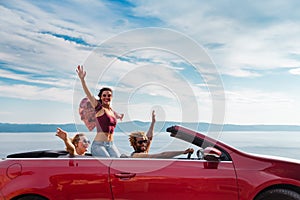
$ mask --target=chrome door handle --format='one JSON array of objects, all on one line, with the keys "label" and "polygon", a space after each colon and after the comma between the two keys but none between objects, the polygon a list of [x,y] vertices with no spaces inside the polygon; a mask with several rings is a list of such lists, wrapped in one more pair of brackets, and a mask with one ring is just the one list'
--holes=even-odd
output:
[{"label": "chrome door handle", "polygon": [[116,172],[115,177],[122,179],[128,179],[132,178],[136,176],[136,174],[134,173],[120,172],[122,173],[117,173]]}]

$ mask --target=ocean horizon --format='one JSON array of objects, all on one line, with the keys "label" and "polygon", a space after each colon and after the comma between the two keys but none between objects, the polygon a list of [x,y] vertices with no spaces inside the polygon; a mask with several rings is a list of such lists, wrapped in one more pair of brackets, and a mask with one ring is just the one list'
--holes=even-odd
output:
[{"label": "ocean horizon", "polygon": [[[206,132],[225,131],[300,131],[300,125],[248,125],[226,124],[213,124],[202,122],[184,122],[162,121],[157,121],[155,127],[155,131],[165,131],[168,127],[178,125],[186,127],[196,131]],[[12,123],[0,123],[0,132],[16,132],[14,133],[21,132],[51,132],[59,127],[69,132],[88,132],[89,130],[82,124],[67,123],[61,124],[48,124],[30,123],[26,124]],[[117,132],[131,132],[137,130],[146,130],[149,126],[150,122],[134,121],[129,121],[125,122],[119,122],[115,130]]]}]

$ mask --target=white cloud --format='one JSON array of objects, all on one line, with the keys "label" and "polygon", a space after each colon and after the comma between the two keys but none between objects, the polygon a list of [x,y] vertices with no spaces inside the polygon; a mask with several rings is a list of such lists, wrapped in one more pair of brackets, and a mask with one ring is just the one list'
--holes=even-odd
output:
[{"label": "white cloud", "polygon": [[67,103],[72,104],[73,92],[73,90],[69,89],[69,90],[57,88],[55,87],[47,88],[43,88],[35,86],[26,85],[18,84],[19,85],[13,84],[9,85],[5,84],[1,84],[0,89],[0,95],[6,97],[19,99],[30,100],[39,100],[54,101]]},{"label": "white cloud", "polygon": [[300,75],[300,68],[297,68],[289,70],[290,73],[294,75]]},{"label": "white cloud", "polygon": [[[54,4],[46,4],[52,8],[52,12],[47,12],[27,2],[17,2],[11,9],[1,6],[1,30],[0,35],[2,39],[0,44],[5,48],[2,48],[1,53],[6,60],[8,62],[32,68],[39,69],[42,67],[48,71],[54,71],[59,67],[60,70],[64,70],[73,71],[77,63],[82,63],[90,53],[93,48],[87,48],[85,47],[48,34],[44,34],[41,32],[50,32],[56,34],[63,34],[67,36],[82,38],[89,42],[95,42],[94,45],[98,44],[101,40],[96,39],[96,32],[90,32],[90,30],[95,30],[96,26],[94,29],[89,29],[88,26],[83,26],[76,20],[81,20],[82,15],[79,16],[77,11],[75,12],[66,12],[66,10],[62,11],[62,7]],[[74,16],[73,21],[69,21],[63,19],[64,13],[73,14]],[[59,16],[57,13],[63,14]]]},{"label": "white cloud", "polygon": [[270,92],[262,91],[258,89],[254,90],[244,89],[246,90],[230,91],[226,91],[226,123],[241,124],[299,124],[299,115],[300,111],[298,102],[290,96],[287,96],[286,94],[275,92]]},{"label": "white cloud", "polygon": [[[288,15],[275,11],[279,8],[288,10],[288,12],[296,12],[295,7],[290,6],[298,2],[288,3],[279,3],[271,4],[267,2],[256,4],[255,2],[243,5],[237,2],[227,2],[226,5],[221,2],[216,2],[204,3],[200,1],[178,2],[175,4],[170,1],[159,2],[145,1],[139,1],[138,5],[135,9],[137,15],[157,17],[165,22],[167,26],[173,27],[186,33],[203,45],[210,44],[221,44],[221,46],[216,48],[208,49],[208,52],[219,67],[222,73],[234,76],[249,77],[255,77],[261,75],[257,72],[252,71],[256,69],[261,70],[280,68],[298,67],[300,62],[290,57],[289,53],[300,52],[299,41],[300,28],[297,25],[300,19],[295,15],[293,19]],[[227,13],[225,6],[235,6],[241,8]],[[264,26],[257,22],[263,17],[266,17],[269,22],[264,21]],[[281,19],[273,22],[272,19]]]}]

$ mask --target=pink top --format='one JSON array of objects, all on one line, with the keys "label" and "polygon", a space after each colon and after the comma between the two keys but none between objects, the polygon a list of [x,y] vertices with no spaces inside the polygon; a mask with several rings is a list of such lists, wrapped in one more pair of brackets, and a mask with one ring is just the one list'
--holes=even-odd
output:
[{"label": "pink top", "polygon": [[[115,128],[117,123],[117,119],[115,115],[116,115],[114,111],[114,116],[108,115],[105,111],[104,114],[100,116],[97,117],[97,121],[96,126],[97,128],[97,132],[103,132],[113,134]],[[102,104],[99,102],[95,108],[96,113],[100,110],[102,109]]]}]

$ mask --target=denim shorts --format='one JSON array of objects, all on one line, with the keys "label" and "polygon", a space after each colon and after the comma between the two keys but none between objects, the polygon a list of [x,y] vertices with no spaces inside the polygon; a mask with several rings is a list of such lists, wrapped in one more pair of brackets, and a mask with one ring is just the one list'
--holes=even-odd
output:
[{"label": "denim shorts", "polygon": [[93,156],[100,157],[112,157],[119,158],[120,156],[120,154],[117,148],[114,144],[113,141],[109,142],[99,141],[93,141],[91,147],[91,152]]}]

